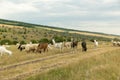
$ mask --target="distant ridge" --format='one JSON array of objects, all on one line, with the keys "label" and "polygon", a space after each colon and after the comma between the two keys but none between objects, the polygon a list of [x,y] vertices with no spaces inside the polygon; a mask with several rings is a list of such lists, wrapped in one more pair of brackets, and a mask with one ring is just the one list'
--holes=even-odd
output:
[{"label": "distant ridge", "polygon": [[35,24],[24,22],[12,20],[0,19],[0,24],[4,24],[17,26],[21,26],[30,28],[34,27],[38,27],[51,28],[63,30],[67,31],[71,31],[84,32],[96,34],[106,35],[111,36],[118,36],[120,35],[109,34],[98,32],[85,31],[81,30],[70,29],[57,27],[53,26],[49,26],[45,25]]},{"label": "distant ridge", "polygon": [[40,42],[45,42],[43,41],[51,43],[51,39],[54,38],[56,39],[56,42],[67,41],[71,41],[71,38],[73,38],[80,41],[80,40],[85,39],[89,41],[93,39],[99,40],[102,41],[111,41],[113,39],[118,39],[116,40],[120,39],[119,36],[108,34],[101,33],[95,32],[83,31],[71,29],[62,28],[58,27],[42,25],[35,24],[23,22],[11,20],[0,19],[0,44],[15,44],[19,42],[23,43],[23,44],[31,42],[35,43]]}]

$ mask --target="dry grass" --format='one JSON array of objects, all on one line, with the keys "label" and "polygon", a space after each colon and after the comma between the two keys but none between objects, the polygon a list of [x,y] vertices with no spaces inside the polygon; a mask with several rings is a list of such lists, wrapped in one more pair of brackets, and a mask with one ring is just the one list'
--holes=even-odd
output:
[{"label": "dry grass", "polygon": [[[11,45],[8,49],[12,51],[13,53],[13,55],[11,56],[7,56],[9,55],[5,54],[2,56],[0,56],[0,67],[11,64],[17,63],[23,61],[30,60],[38,58],[40,58],[52,55],[58,54],[62,54],[67,52],[71,52],[72,51],[69,47],[68,49],[66,48],[63,49],[63,52],[60,52],[60,50],[55,48],[56,49],[49,49],[49,51],[41,54],[39,53],[34,53],[30,52],[32,53],[27,53],[24,51],[21,52],[18,50],[16,45]],[[104,46],[112,46],[108,43],[100,42],[98,43],[101,44],[98,48],[102,47],[102,46],[106,47]],[[94,47],[93,43],[89,42],[87,43],[88,47],[88,50],[93,49],[91,48],[95,48]],[[78,50],[81,52],[81,47],[79,42]]]},{"label": "dry grass", "polygon": [[[88,57],[93,54],[95,54],[91,52],[90,55],[89,54],[83,55],[82,54],[80,58],[83,58],[84,56],[84,59],[80,59],[77,61],[73,62],[73,63],[68,65],[63,68],[58,68],[50,71],[46,73],[38,74],[40,75],[33,76],[25,80],[119,80],[120,78],[120,65],[119,61],[120,63],[120,57],[119,59],[120,54],[120,50],[118,48],[112,51],[111,50],[110,52],[111,48],[104,48],[109,50],[108,51],[104,53],[100,54],[102,55],[98,55],[90,57]],[[95,52],[96,54],[100,53],[100,49],[99,52]],[[88,56],[86,59],[85,56]]]},{"label": "dry grass", "polygon": [[[35,70],[38,70],[43,67],[52,65],[58,63],[65,63],[61,66],[66,66],[67,62],[69,64],[73,64],[73,62],[75,66],[76,65],[78,64],[79,60],[84,63],[84,60],[89,60],[91,58],[95,58],[95,56],[99,57],[96,55],[101,55],[101,54],[106,52],[107,53],[111,52],[113,50],[119,49],[115,47],[111,47],[111,44],[107,43],[105,43],[101,42],[101,44],[96,50],[94,47],[92,43],[88,43],[88,53],[87,51],[85,55],[81,50],[80,46],[79,46],[77,51],[74,52],[74,54],[71,53],[67,55],[62,56],[58,56],[58,57],[52,59],[44,60],[40,62],[24,65],[9,69],[8,70],[0,71],[0,79],[9,78],[22,74],[26,72],[31,72]],[[30,60],[33,60],[37,58],[41,58],[46,57],[51,55],[62,54],[71,52],[73,50],[68,49],[64,49],[64,51],[62,53],[58,50],[57,49],[51,50],[48,52],[42,54],[38,54],[30,53],[29,54],[25,52],[21,52],[17,50],[16,46],[12,45],[9,49],[13,51],[14,52],[12,56],[4,55],[1,57],[0,58],[0,67],[1,67],[14,64]],[[95,66],[94,65],[95,69],[93,68],[89,69],[92,71],[96,70],[100,67],[101,68],[103,68],[104,65],[103,64],[101,65]],[[106,66],[110,65],[108,64],[106,65],[104,66]],[[74,65],[69,65],[69,66],[73,66]],[[41,79],[39,80],[43,80],[45,79]],[[52,80],[52,78],[50,79]],[[36,80],[38,80],[37,78]],[[64,78],[63,80],[65,80]],[[66,76],[66,73],[65,74]]]},{"label": "dry grass", "polygon": [[74,33],[86,35],[93,36],[103,37],[110,38],[115,38],[115,36],[111,36],[99,34],[92,33],[82,32],[71,31],[68,33]]},{"label": "dry grass", "polygon": [[3,27],[12,28],[16,28],[20,29],[24,28],[20,26],[16,26],[4,24],[0,24],[0,27],[5,26]]}]

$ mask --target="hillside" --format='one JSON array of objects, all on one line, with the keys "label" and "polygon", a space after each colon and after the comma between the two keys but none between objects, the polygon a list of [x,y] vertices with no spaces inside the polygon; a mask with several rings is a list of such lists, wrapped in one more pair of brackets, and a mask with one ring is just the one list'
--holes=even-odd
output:
[{"label": "hillside", "polygon": [[[0,79],[3,80],[119,80],[120,78],[120,60],[119,55],[120,57],[120,51],[119,47],[115,46],[110,42],[113,38],[117,39],[119,36],[100,33],[73,30],[69,29],[59,28],[47,26],[32,24],[22,22],[5,20],[1,19],[0,22],[0,45],[3,44],[15,44],[19,42],[23,43],[23,44],[31,42],[35,43],[42,42],[46,42],[51,43],[51,39],[54,38],[56,42],[67,41],[71,41],[71,38],[81,41],[82,39],[86,39],[87,47],[87,51],[83,53],[81,46],[81,42],[79,42],[77,47],[75,48],[71,48],[71,46],[67,47],[63,47],[61,51],[60,48],[57,48],[53,45],[49,45],[50,49],[49,47],[47,51],[41,53],[34,51],[25,51],[27,50],[19,51],[18,49],[18,45],[4,45],[9,52],[9,49],[12,53],[11,55],[7,54],[6,53],[0,56]],[[94,43],[90,41],[96,38],[99,43],[99,46],[95,47]]]},{"label": "hillside", "polygon": [[77,38],[75,39],[80,40],[84,38],[88,40],[94,39],[105,40],[109,40],[110,42],[111,38],[117,38],[118,36],[111,35],[107,34],[92,32],[85,31],[81,31],[69,29],[61,28],[53,27],[49,26],[39,25],[27,23],[17,21],[13,21],[9,20],[0,19],[0,35],[1,33],[0,38],[1,42],[0,43],[3,44],[7,43],[10,44],[17,44],[15,43],[19,42],[27,43],[31,41],[34,42],[32,43],[44,41],[51,42],[51,39],[54,38],[55,38],[57,42],[62,41],[70,41],[71,38]]}]

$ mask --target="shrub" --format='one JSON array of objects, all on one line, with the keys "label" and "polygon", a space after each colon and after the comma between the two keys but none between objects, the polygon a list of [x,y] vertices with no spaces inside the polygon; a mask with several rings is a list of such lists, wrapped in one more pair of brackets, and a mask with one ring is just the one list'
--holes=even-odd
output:
[{"label": "shrub", "polygon": [[7,39],[3,40],[1,40],[0,43],[1,45],[8,44],[9,45],[13,43],[9,40]]},{"label": "shrub", "polygon": [[52,37],[54,38],[56,42],[61,42],[65,41],[65,38],[60,36],[54,36],[56,37]]},{"label": "shrub", "polygon": [[37,41],[35,40],[31,40],[32,43],[37,43]]},{"label": "shrub", "polygon": [[26,44],[26,42],[25,41],[21,41],[20,44]]},{"label": "shrub", "polygon": [[18,42],[19,41],[13,41],[12,44],[16,45]]},{"label": "shrub", "polygon": [[48,44],[49,40],[46,38],[41,38],[43,39],[39,40],[39,42],[47,42]]}]

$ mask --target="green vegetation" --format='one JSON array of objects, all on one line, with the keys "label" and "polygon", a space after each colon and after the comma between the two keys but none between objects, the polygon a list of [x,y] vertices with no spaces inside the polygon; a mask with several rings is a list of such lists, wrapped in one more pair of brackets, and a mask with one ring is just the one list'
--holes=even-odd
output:
[{"label": "green vegetation", "polygon": [[[31,28],[32,27],[40,27],[44,28],[44,27],[48,28],[59,29],[60,30],[71,31],[84,32],[97,34],[108,35],[108,36],[113,34],[108,34],[96,32],[85,31],[79,30],[69,29],[57,27],[49,26],[45,25],[41,25],[28,23],[17,21],[10,20],[0,19],[0,24],[4,24],[16,26],[22,26]],[[118,35],[114,35],[112,36],[116,36]]]},{"label": "green vegetation", "polygon": [[[39,25],[27,23],[16,21],[8,20],[0,19],[0,43],[3,44],[7,43],[10,44],[15,44],[15,42],[19,42],[24,41],[24,43],[29,43],[30,41],[34,43],[41,42],[41,41],[43,42],[51,42],[51,39],[54,38],[55,38],[56,42],[65,41],[69,41],[72,39],[70,38],[75,38],[75,39],[80,41],[80,40],[84,39],[88,40],[95,39],[105,41],[111,41],[111,38],[104,37],[104,36],[88,35],[85,34],[71,33],[69,31],[86,32],[85,33],[99,34],[108,36],[108,34],[98,33],[94,32],[82,31],[74,30],[62,28],[53,27],[49,26]],[[64,30],[60,32],[61,31],[49,30],[50,29],[51,29]],[[45,29],[45,28],[49,28],[49,29]],[[47,41],[46,40],[47,38]]]},{"label": "green vegetation", "polygon": [[37,27],[31,28],[22,27],[22,28],[12,26],[12,28],[7,25],[3,25],[1,26],[0,27],[0,44],[7,44],[5,43],[10,44],[15,44],[17,42],[21,42],[21,41],[25,43],[29,43],[30,41],[34,43],[43,42],[48,42],[50,43],[52,38],[53,38],[57,41],[56,42],[66,41],[70,41],[72,39],[70,38],[75,38],[75,39],[80,41],[80,40],[84,39],[83,38],[87,40],[96,39],[104,41],[109,41],[112,39],[110,38],[96,36],[86,35],[74,33],[65,32],[67,31],[62,32],[51,30],[49,30],[42,28]]}]

